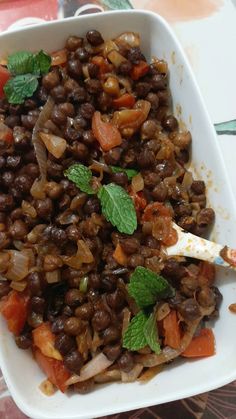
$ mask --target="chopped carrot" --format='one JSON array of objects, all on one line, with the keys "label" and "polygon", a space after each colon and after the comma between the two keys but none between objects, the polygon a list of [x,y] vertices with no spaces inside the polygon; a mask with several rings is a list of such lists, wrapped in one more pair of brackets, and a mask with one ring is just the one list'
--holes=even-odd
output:
[{"label": "chopped carrot", "polygon": [[118,243],[115,250],[113,254],[113,258],[121,265],[126,266],[128,262],[128,258],[121,246],[120,243]]},{"label": "chopped carrot", "polygon": [[134,66],[133,67],[131,71],[131,77],[133,80],[137,80],[142,77],[148,72],[149,68],[149,66],[147,62],[145,61],[140,61],[139,64],[138,64]]},{"label": "chopped carrot", "polygon": [[171,215],[169,208],[168,208],[162,203],[158,202],[154,202],[147,205],[147,206],[145,209],[142,219],[142,221],[154,221],[156,217],[163,216],[165,216],[170,217]]},{"label": "chopped carrot", "polygon": [[215,354],[215,340],[214,335],[212,329],[206,328],[202,329],[201,328],[199,335],[193,338],[189,345],[186,349],[181,355],[185,357],[193,358],[196,357],[204,357],[211,356]]},{"label": "chopped carrot", "polygon": [[51,53],[51,60],[52,58],[51,64],[52,66],[56,66],[65,64],[67,61],[67,50],[65,49],[61,49],[63,50],[54,51],[56,52]]},{"label": "chopped carrot", "polygon": [[124,94],[118,98],[113,100],[113,106],[117,109],[124,107],[127,108],[131,108],[133,107],[135,103],[135,99],[133,95],[128,93],[126,93]]},{"label": "chopped carrot", "polygon": [[62,357],[58,350],[54,348],[55,340],[55,336],[52,332],[50,326],[48,322],[44,323],[41,324],[41,325],[34,329],[32,333],[33,337],[33,342],[36,347],[39,348],[43,355],[58,360],[62,360]]},{"label": "chopped carrot", "polygon": [[172,310],[164,319],[163,321],[164,337],[164,344],[171,347],[171,348],[178,349],[180,346],[181,337],[179,324],[176,311]]},{"label": "chopped carrot", "polygon": [[93,116],[92,121],[92,130],[95,137],[100,144],[100,145],[103,150],[104,151],[108,151],[122,143],[122,139],[119,130],[112,124],[108,122],[103,122],[101,118],[101,113],[97,111],[96,111]]}]

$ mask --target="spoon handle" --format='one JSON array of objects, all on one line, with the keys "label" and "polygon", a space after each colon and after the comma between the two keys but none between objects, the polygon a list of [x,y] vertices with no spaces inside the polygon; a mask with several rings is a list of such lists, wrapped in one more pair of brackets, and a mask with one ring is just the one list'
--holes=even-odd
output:
[{"label": "spoon handle", "polygon": [[177,232],[178,236],[178,240],[176,244],[172,246],[167,247],[166,249],[168,256],[184,256],[202,260],[210,262],[214,264],[222,266],[229,267],[236,270],[236,250],[227,247],[210,241],[194,235],[190,233],[185,231],[180,227],[173,222],[173,226]]}]

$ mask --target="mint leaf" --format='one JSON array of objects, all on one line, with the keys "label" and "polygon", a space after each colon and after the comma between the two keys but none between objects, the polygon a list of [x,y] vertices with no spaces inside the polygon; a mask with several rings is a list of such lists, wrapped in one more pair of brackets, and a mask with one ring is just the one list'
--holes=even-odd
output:
[{"label": "mint leaf", "polygon": [[78,188],[82,191],[88,194],[95,194],[95,192],[92,188],[91,186],[92,174],[91,170],[85,166],[81,164],[75,164],[71,166],[63,173],[70,180],[75,183]]},{"label": "mint leaf", "polygon": [[34,56],[35,55],[30,52],[26,51],[19,51],[9,56],[7,65],[8,69],[12,75],[19,75],[31,73],[34,71]]},{"label": "mint leaf", "polygon": [[114,226],[122,233],[131,234],[134,232],[137,227],[137,220],[135,208],[132,200],[126,191],[121,187],[113,183],[109,184],[101,187],[98,193],[98,197],[100,200],[103,214],[106,218]]},{"label": "mint leaf", "polygon": [[146,346],[147,342],[144,331],[145,325],[147,321],[147,317],[145,313],[141,310],[131,321],[124,335],[123,340],[123,347],[125,348],[133,351],[138,350]]},{"label": "mint leaf", "polygon": [[110,166],[111,169],[113,173],[118,173],[122,172],[126,173],[127,176],[129,181],[133,179],[132,178],[138,174],[138,171],[134,169],[126,169],[116,166]]},{"label": "mint leaf", "polygon": [[146,338],[147,343],[152,350],[157,354],[158,354],[161,352],[160,345],[158,341],[158,332],[156,318],[155,313],[152,313],[149,317],[145,324],[144,330],[144,334]]},{"label": "mint leaf", "polygon": [[146,268],[139,266],[134,271],[130,278],[130,282],[128,285],[128,290],[129,294],[133,297],[140,308],[143,308],[155,304],[157,300],[170,297],[174,295],[174,290],[167,281],[167,280]]},{"label": "mint leaf", "polygon": [[15,104],[19,104],[23,103],[26,97],[31,97],[36,90],[38,86],[38,83],[37,76],[32,74],[26,74],[24,75],[17,75],[17,76],[13,78],[8,80],[4,87],[4,91],[8,100],[9,103]]},{"label": "mint leaf", "polygon": [[34,55],[34,71],[38,71],[43,75],[47,73],[48,73],[49,70],[51,65],[51,56],[47,54],[42,50],[41,51]]}]

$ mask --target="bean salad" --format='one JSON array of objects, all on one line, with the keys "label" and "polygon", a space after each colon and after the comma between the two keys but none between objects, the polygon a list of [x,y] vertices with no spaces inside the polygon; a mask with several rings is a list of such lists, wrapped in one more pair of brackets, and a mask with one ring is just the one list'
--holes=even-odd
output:
[{"label": "bean salad", "polygon": [[140,47],[140,38],[137,33],[125,32],[113,39],[105,40],[99,31],[91,29],[83,37],[69,36],[63,48],[50,54],[43,51],[35,53],[21,51],[9,56],[7,62],[0,65],[0,311],[20,350],[30,349],[47,378],[40,388],[49,395],[59,388],[63,393],[72,388],[76,393],[86,393],[101,383],[143,381],[151,379],[163,364],[171,362],[179,356],[193,358],[215,355],[214,331],[205,326],[205,320],[217,317],[222,296],[215,284],[214,265],[179,256],[169,258],[164,250],[177,242],[177,235],[172,225],[172,220],[187,231],[200,236],[206,235],[213,224],[215,215],[213,209],[206,206],[206,186],[202,180],[195,179],[186,166],[190,159],[191,133],[181,128],[171,109],[171,95],[168,84],[168,62],[155,57],[148,63]]}]

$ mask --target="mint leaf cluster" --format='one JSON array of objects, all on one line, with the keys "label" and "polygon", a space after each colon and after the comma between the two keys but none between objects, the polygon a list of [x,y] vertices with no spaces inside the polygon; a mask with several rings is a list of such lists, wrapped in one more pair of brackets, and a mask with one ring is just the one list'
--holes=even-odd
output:
[{"label": "mint leaf cluster", "polygon": [[16,104],[22,104],[27,97],[31,97],[36,90],[38,86],[38,78],[48,72],[51,65],[51,57],[42,50],[35,54],[27,51],[20,51],[13,54],[8,57],[8,61],[7,66],[12,76],[7,82],[4,87],[4,91],[9,103]]},{"label": "mint leaf cluster", "polygon": [[138,350],[144,348],[147,344],[157,355],[161,351],[158,339],[158,331],[154,306],[158,300],[170,297],[174,295],[174,290],[170,285],[166,279],[143,267],[138,266],[131,276],[129,285],[128,286],[128,292],[135,300],[140,309],[139,313],[132,319],[123,337],[123,347],[132,351]]},{"label": "mint leaf cluster", "polygon": [[133,202],[128,193],[121,186],[111,183],[100,187],[100,188],[97,192],[93,189],[91,184],[92,178],[92,173],[89,168],[81,164],[74,164],[67,169],[64,174],[68,179],[75,183],[78,188],[82,191],[89,194],[97,194],[101,204],[102,212],[106,219],[122,233],[131,234],[134,232],[137,227],[137,217]]},{"label": "mint leaf cluster", "polygon": [[129,181],[133,179],[132,178],[138,174],[138,171],[134,169],[126,169],[121,167],[115,166],[109,166],[113,174],[114,173],[118,173],[122,172],[126,173],[127,176]]}]

